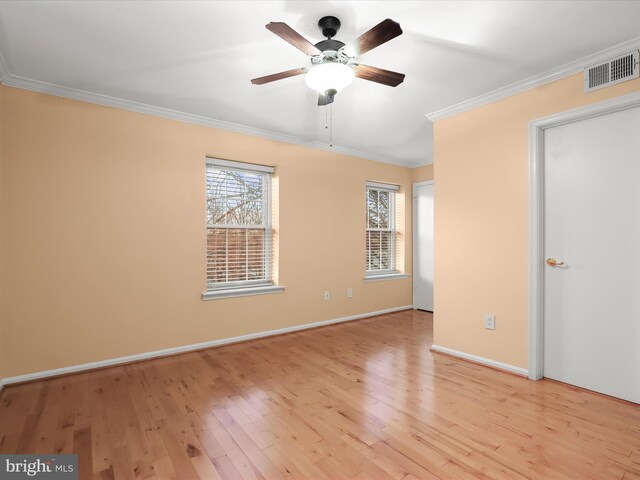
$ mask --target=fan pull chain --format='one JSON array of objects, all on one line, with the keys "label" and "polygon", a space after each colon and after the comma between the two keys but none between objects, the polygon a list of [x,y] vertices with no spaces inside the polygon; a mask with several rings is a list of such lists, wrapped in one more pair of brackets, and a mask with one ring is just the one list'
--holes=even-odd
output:
[{"label": "fan pull chain", "polygon": [[329,130],[329,146],[333,148],[333,120],[332,109],[333,105],[331,104],[325,106],[325,130]]}]

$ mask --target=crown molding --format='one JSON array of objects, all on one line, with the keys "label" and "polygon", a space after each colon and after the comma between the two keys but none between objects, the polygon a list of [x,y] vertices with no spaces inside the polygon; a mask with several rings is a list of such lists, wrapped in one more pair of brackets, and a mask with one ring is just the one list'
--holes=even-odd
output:
[{"label": "crown molding", "polygon": [[597,52],[543,73],[511,84],[459,103],[427,114],[426,116],[432,123],[449,117],[496,101],[563,78],[582,71],[586,67],[629,52],[640,47],[640,36],[627,41]]},{"label": "crown molding", "polygon": [[130,111],[202,126],[224,130],[307,147],[364,159],[411,168],[415,162],[405,161],[390,157],[340,146],[333,146],[312,140],[306,140],[293,136],[216,119],[209,117],[187,113],[124,99],[63,86],[6,73],[6,68],[0,59],[0,82],[4,85],[31,91]]},{"label": "crown molding", "polygon": [[426,166],[431,165],[434,163],[432,159],[431,160],[414,163],[411,168],[417,168]]}]

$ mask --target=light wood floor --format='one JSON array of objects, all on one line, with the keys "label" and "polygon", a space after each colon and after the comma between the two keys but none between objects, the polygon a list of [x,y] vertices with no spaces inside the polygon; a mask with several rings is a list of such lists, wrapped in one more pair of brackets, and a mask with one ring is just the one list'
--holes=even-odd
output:
[{"label": "light wood floor", "polygon": [[78,453],[81,479],[175,478],[180,479],[454,479],[458,478],[551,479],[640,479],[640,406],[550,381],[536,382],[428,351],[432,340],[431,314],[406,311],[351,323],[7,388],[0,399],[0,453]]}]

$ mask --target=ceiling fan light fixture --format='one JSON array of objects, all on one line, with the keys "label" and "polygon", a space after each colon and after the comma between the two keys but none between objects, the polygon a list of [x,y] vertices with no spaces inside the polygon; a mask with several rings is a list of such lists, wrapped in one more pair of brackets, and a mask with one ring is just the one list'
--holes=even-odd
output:
[{"label": "ceiling fan light fixture", "polygon": [[319,42],[314,45],[284,22],[271,22],[265,25],[267,29],[310,57],[311,64],[310,68],[296,68],[252,79],[251,84],[261,85],[295,76],[306,74],[305,81],[308,86],[319,93],[317,106],[326,106],[334,102],[335,95],[350,84],[356,76],[361,79],[392,87],[396,87],[404,81],[404,74],[362,64],[351,63],[355,58],[397,37],[403,33],[399,23],[387,18],[348,44],[335,39],[341,24],[338,18],[331,16],[325,16],[317,23],[326,39]]},{"label": "ceiling fan light fixture", "polygon": [[354,70],[348,65],[341,63],[330,62],[316,65],[306,72],[305,81],[308,87],[324,95],[329,90],[333,90],[339,92],[353,81],[355,74]]}]

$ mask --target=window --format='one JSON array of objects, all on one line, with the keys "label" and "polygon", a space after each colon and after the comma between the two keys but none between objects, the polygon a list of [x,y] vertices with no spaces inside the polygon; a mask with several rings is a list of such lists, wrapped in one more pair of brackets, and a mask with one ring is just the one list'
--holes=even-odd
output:
[{"label": "window", "polygon": [[396,258],[395,198],[398,186],[368,182],[366,187],[366,276],[397,274]]},{"label": "window", "polygon": [[[207,159],[206,174],[206,220],[207,238],[206,271],[207,293],[203,294],[203,299],[216,298],[224,296],[238,296],[238,290],[243,294],[251,294],[247,290],[271,285],[271,234],[270,187],[272,167],[214,159]],[[230,289],[237,289],[236,294],[228,294]],[[271,293],[268,288],[257,293]],[[220,295],[219,290],[227,290],[226,295]]]}]

